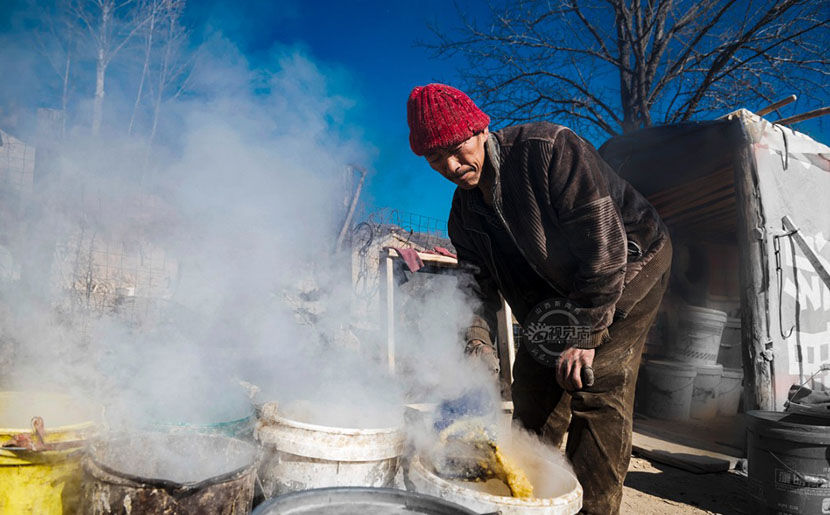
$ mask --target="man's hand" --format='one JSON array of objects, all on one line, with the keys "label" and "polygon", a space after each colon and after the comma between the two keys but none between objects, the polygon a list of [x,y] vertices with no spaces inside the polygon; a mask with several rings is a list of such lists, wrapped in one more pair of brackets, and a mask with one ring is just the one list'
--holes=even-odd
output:
[{"label": "man's hand", "polygon": [[[595,354],[595,349],[579,349],[571,347],[564,350],[557,363],[556,374],[556,380],[559,385],[567,391],[575,391],[593,385],[594,379],[592,366]],[[587,384],[582,384],[584,379]]]},{"label": "man's hand", "polygon": [[473,356],[494,376],[498,376],[500,369],[499,359],[496,351],[494,347],[485,343],[480,340],[471,340],[467,345],[465,351],[467,355]]}]

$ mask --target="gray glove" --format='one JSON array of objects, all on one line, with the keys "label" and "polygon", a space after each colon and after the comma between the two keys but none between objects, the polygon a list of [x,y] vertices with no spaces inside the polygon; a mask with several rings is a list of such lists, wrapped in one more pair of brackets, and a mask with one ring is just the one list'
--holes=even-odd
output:
[{"label": "gray glove", "polygon": [[496,349],[491,345],[487,344],[480,340],[472,340],[465,346],[465,354],[473,357],[482,363],[493,376],[498,376],[500,371],[500,364],[498,355]]}]

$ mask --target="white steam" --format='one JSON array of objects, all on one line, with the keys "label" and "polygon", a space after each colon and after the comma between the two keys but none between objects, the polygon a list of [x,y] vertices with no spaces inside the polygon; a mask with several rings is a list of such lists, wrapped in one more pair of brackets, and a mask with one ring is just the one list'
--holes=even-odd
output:
[{"label": "white steam", "polygon": [[[76,126],[43,164],[45,172],[19,218],[11,221],[26,238],[8,238],[1,243],[22,269],[20,278],[3,281],[0,302],[2,389],[53,389],[72,392],[106,407],[106,424],[115,429],[170,423],[210,424],[246,415],[241,379],[261,387],[257,401],[306,402],[323,406],[313,417],[352,424],[385,424],[399,418],[405,401],[438,401],[474,385],[486,386],[495,399],[490,377],[463,358],[460,331],[472,311],[452,281],[431,283],[425,294],[400,304],[411,324],[398,334],[400,370],[394,377],[386,371],[384,334],[355,332],[355,300],[351,284],[349,255],[333,255],[334,241],[343,217],[342,173],[348,163],[371,163],[372,147],[352,137],[361,132],[346,123],[353,102],[334,80],[343,72],[319,66],[300,51],[279,49],[265,66],[251,67],[229,41],[217,37],[203,48],[187,94],[165,107],[174,115],[149,155],[145,142],[123,137],[113,130],[93,139],[87,127]],[[129,112],[109,99],[112,111]]]}]

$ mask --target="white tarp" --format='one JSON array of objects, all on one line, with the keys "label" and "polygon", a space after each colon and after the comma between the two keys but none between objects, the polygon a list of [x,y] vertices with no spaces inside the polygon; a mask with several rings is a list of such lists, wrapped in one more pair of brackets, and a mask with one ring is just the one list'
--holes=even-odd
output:
[{"label": "white tarp", "polygon": [[[830,291],[792,237],[787,235],[781,219],[786,215],[792,221],[826,270],[830,271],[830,148],[792,130],[756,118],[746,123],[752,135],[759,182],[760,202],[766,233],[769,327],[774,353],[774,384],[776,408],[781,409],[790,385],[804,380],[817,371],[822,363],[830,363]],[[819,382],[830,386],[830,377],[816,376]],[[779,251],[776,259],[776,243]]]}]

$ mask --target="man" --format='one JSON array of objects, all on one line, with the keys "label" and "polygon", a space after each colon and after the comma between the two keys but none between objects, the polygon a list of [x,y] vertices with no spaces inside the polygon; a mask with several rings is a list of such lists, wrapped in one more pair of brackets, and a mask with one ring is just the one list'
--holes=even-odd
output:
[{"label": "man", "polygon": [[[667,283],[671,259],[671,245],[667,231],[653,207],[605,163],[593,147],[565,127],[548,123],[530,123],[489,133],[489,118],[463,92],[442,83],[413,88],[407,104],[411,148],[416,155],[425,156],[431,167],[457,185],[447,229],[460,261],[476,269],[474,292],[482,303],[466,335],[467,352],[494,359],[495,314],[501,293],[523,326],[539,303],[557,297],[586,330],[569,340],[555,363],[537,360],[525,344],[518,348],[512,390],[516,418],[528,429],[539,433],[558,404],[570,398],[571,421],[550,429],[560,436],[568,429],[567,453],[584,490],[583,512],[607,515],[618,512],[630,456],[634,390],[645,338],[656,314]],[[582,384],[587,372],[593,372],[593,384]]]}]

